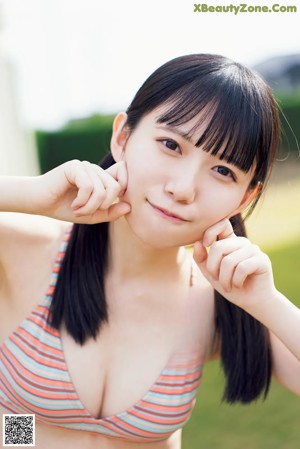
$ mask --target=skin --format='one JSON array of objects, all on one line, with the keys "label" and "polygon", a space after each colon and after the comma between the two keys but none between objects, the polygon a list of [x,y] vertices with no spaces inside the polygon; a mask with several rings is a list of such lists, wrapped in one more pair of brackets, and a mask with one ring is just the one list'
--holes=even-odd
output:
[{"label": "skin", "polygon": [[[124,127],[126,116],[121,115],[117,118],[116,129],[117,136],[113,139],[112,148],[113,155],[117,161],[123,159],[126,163],[127,170],[130,175],[123,199],[131,204],[131,211],[126,217],[127,223],[140,240],[156,248],[174,247],[193,243],[197,240],[202,238],[205,230],[225,217],[232,215],[242,206],[246,204],[253,192],[247,188],[252,178],[252,172],[246,173],[218,158],[198,149],[195,145],[196,137],[192,141],[181,136],[193,126],[193,121],[177,128],[171,128],[166,125],[157,123],[157,119],[162,109],[154,111],[143,118],[136,130],[129,134]],[[155,212],[155,206],[166,209],[171,213],[178,215],[185,220],[175,222]],[[202,127],[196,132],[201,134],[207,125],[204,120]]]},{"label": "skin", "polygon": [[[92,415],[99,417],[110,416],[128,409],[141,398],[158,377],[174,349],[197,353],[206,361],[218,355],[217,348],[213,348],[214,322],[213,288],[217,289],[228,299],[261,320],[270,330],[274,354],[274,368],[276,377],[295,393],[300,394],[299,310],[275,289],[270,261],[257,247],[244,238],[234,236],[228,217],[245,208],[252,200],[257,191],[247,188],[253,176],[194,147],[194,141],[183,138],[184,126],[170,130],[155,121],[161,110],[156,110],[143,118],[136,129],[130,132],[126,126],[126,116],[123,112],[115,118],[111,148],[116,164],[107,170],[86,162],[71,161],[41,176],[33,178],[1,178],[0,205],[2,211],[27,213],[16,220],[16,214],[2,214],[0,221],[0,243],[1,255],[0,280],[0,324],[0,342],[10,335],[35,306],[46,290],[57,251],[68,221],[83,223],[110,221],[111,258],[106,281],[106,292],[110,315],[109,324],[104,325],[96,341],[88,340],[84,346],[78,346],[62,327],[61,335],[66,361],[78,396]],[[85,432],[69,431],[37,423],[37,448],[84,448],[127,449],[134,444],[112,440]],[[137,445],[150,449],[180,449],[180,431],[164,442]],[[194,260],[181,246],[194,243]],[[191,263],[193,267],[193,287],[189,286]],[[182,216],[176,219],[169,214]],[[123,388],[134,384],[134,388]]]}]

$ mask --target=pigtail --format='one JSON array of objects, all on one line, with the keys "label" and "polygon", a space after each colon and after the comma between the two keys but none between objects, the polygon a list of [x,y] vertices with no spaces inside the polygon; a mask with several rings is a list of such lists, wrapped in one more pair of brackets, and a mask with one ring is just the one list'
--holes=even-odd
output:
[{"label": "pigtail", "polygon": [[[108,223],[104,222],[91,225],[81,224],[74,224],[68,244],[60,269],[59,275],[51,303],[49,321],[52,326],[57,329],[64,323],[68,332],[76,342],[82,344],[90,337],[96,338],[102,323],[109,321],[105,293],[104,282],[108,261],[109,250],[108,245]],[[108,154],[100,164],[102,168],[106,169],[115,163],[112,155]]]},{"label": "pigtail", "polygon": [[[220,342],[221,360],[226,380],[223,400],[229,403],[239,402],[248,403],[262,395],[265,400],[268,393],[271,379],[272,362],[271,361],[271,351],[268,330],[258,321],[242,309],[226,300],[219,292],[215,291],[216,317],[216,326],[218,338]],[[242,218],[240,213],[230,219],[232,225],[235,233],[239,236],[247,236]]]}]

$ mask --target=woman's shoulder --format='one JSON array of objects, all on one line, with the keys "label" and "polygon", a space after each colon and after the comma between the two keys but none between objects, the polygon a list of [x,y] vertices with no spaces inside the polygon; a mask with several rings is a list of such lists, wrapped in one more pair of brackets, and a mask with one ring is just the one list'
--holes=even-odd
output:
[{"label": "woman's shoulder", "polygon": [[207,348],[205,359],[206,362],[213,360],[220,359],[220,343],[218,335],[216,331],[215,306],[215,292],[212,286],[202,273],[195,262],[195,268],[193,271],[193,288],[191,289],[192,295],[191,293],[192,303],[194,308],[192,311],[192,316],[196,316],[201,317],[201,330],[208,339],[207,342]]},{"label": "woman's shoulder", "polygon": [[215,312],[214,291],[211,285],[204,276],[194,260],[192,262],[192,275],[190,281],[190,286],[187,305],[187,313],[186,317],[187,323],[186,327],[189,333],[195,337],[199,343],[202,354],[205,355],[205,359],[209,358],[209,354],[211,354],[212,350],[215,332]]},{"label": "woman's shoulder", "polygon": [[67,224],[43,217],[26,215],[15,213],[0,213],[0,329],[0,341],[4,341],[17,327],[30,313],[44,295],[47,290],[55,261]]},{"label": "woman's shoulder", "polygon": [[202,273],[200,269],[194,260],[192,262],[192,271],[190,285],[191,283],[191,289],[192,297],[195,303],[195,306],[202,307],[204,306],[209,308],[213,308],[214,304],[214,290],[212,286]]},{"label": "woman's shoulder", "polygon": [[26,252],[29,257],[31,252],[35,252],[39,248],[46,247],[50,244],[60,240],[70,224],[43,216],[6,212],[0,212],[0,260],[2,268],[16,260],[18,253],[22,253]]}]

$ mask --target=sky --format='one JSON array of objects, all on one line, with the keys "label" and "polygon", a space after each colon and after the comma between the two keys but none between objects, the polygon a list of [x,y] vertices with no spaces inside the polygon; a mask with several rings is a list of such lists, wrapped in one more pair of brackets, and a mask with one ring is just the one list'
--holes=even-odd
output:
[{"label": "sky", "polygon": [[[271,6],[278,1],[278,6],[299,5],[297,13],[204,13],[194,12],[194,1],[183,0],[5,0],[0,0],[2,31],[1,41],[3,54],[11,67],[20,116],[26,128],[58,128],[71,118],[82,117],[97,113],[114,113],[126,109],[138,87],[154,69],[171,58],[184,54],[197,53],[215,53],[222,54],[248,65],[253,65],[269,57],[300,52],[300,42],[298,34],[300,19],[300,6],[298,0],[249,0],[247,6]],[[205,0],[208,6],[240,5],[239,0]]]}]

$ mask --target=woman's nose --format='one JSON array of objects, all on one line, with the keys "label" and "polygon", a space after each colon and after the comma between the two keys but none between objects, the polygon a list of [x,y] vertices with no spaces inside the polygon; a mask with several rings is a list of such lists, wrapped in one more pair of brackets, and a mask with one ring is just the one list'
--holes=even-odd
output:
[{"label": "woman's nose", "polygon": [[193,202],[195,198],[196,194],[196,190],[195,185],[192,179],[188,175],[182,179],[173,179],[168,181],[165,185],[165,191],[172,196],[174,200],[185,203],[189,204]]}]

